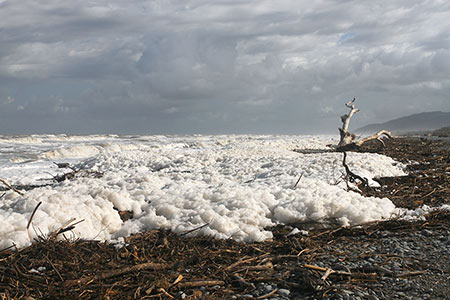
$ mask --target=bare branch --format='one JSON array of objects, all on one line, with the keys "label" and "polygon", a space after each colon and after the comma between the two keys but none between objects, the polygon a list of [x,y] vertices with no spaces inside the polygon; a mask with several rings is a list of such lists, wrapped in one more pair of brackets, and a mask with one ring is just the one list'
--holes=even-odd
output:
[{"label": "bare branch", "polygon": [[355,106],[354,101],[355,103],[356,98],[353,98],[353,100],[346,102],[345,106],[351,109],[348,114],[341,116],[342,128],[339,128],[340,136],[340,140],[336,148],[337,151],[344,151],[353,150],[359,148],[363,144],[371,140],[376,140],[380,141],[384,146],[384,142],[379,138],[383,135],[386,135],[388,137],[393,138],[390,132],[386,130],[382,130],[375,134],[371,136],[362,139],[358,141],[356,135],[348,131],[349,124],[352,117],[355,113],[359,111]]},{"label": "bare branch", "polygon": [[350,108],[350,110],[348,114],[341,116],[342,126],[342,128],[339,128],[340,136],[341,137],[338,146],[339,147],[350,144],[351,143],[356,139],[355,135],[348,132],[348,129],[350,121],[354,114],[360,110],[356,109],[354,103],[356,99],[357,98],[353,98],[353,100],[347,102],[345,105]]},{"label": "bare branch", "polygon": [[357,146],[361,146],[364,143],[368,141],[377,139],[378,140],[384,145],[384,143],[380,138],[382,135],[386,135],[388,138],[392,138],[392,134],[388,131],[386,130],[382,130],[371,136],[364,138],[357,142],[356,143]]},{"label": "bare branch", "polygon": [[0,182],[1,182],[5,185],[10,189],[19,194],[20,195],[24,195],[24,194],[10,185],[3,179],[0,178]]},{"label": "bare branch", "polygon": [[353,100],[347,102],[345,105],[350,108],[350,112],[346,115],[341,116],[341,121],[342,119],[343,125],[342,129],[344,132],[348,132],[348,129],[350,121],[354,114],[360,110],[358,109],[356,109],[355,106],[354,101],[355,103],[356,98],[353,98]]},{"label": "bare branch", "polygon": [[368,183],[368,179],[366,178],[364,178],[356,174],[351,171],[346,163],[347,152],[343,152],[344,156],[343,157],[343,161],[342,163],[346,171],[347,175],[346,177],[348,178],[350,182],[355,183],[357,184],[356,180],[359,180],[363,186],[369,186]]},{"label": "bare branch", "polygon": [[27,231],[28,230],[34,216],[37,210],[42,203],[42,201],[38,203],[34,209],[31,215],[28,223],[26,229],[27,227]]}]

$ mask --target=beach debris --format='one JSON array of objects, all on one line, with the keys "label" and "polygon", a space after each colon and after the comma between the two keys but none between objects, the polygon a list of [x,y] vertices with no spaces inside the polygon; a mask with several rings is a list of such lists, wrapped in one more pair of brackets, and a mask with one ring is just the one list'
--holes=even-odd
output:
[{"label": "beach debris", "polygon": [[104,174],[101,172],[85,169],[76,169],[76,168],[72,166],[67,166],[69,167],[62,167],[64,168],[68,168],[72,170],[70,172],[59,175],[54,175],[52,179],[56,182],[62,182],[66,180],[72,180],[78,178],[86,177],[91,178],[101,178]]},{"label": "beach debris", "polygon": [[0,182],[2,183],[8,188],[12,190],[20,195],[25,195],[22,192],[12,186],[5,180],[0,178]]},{"label": "beach debris", "polygon": [[349,113],[342,116],[341,117],[342,124],[342,128],[339,128],[340,136],[340,141],[336,147],[336,151],[345,151],[354,150],[359,148],[365,143],[372,140],[377,140],[384,145],[384,143],[381,139],[382,136],[386,136],[392,139],[392,134],[386,130],[381,130],[373,135],[368,137],[363,138],[357,141],[357,137],[355,134],[348,131],[349,124],[351,119],[355,113],[359,111],[355,106],[354,101],[355,103],[356,98],[353,98],[353,100],[346,102],[344,105],[350,109]]},{"label": "beach debris", "polygon": [[369,187],[368,180],[369,179],[360,176],[356,174],[351,171],[346,163],[346,160],[347,154],[344,150],[343,154],[344,154],[342,163],[346,171],[346,175],[344,177],[345,182],[347,183],[347,187],[350,188],[349,186],[349,182],[352,183],[356,184],[357,186],[362,185],[365,187]]}]

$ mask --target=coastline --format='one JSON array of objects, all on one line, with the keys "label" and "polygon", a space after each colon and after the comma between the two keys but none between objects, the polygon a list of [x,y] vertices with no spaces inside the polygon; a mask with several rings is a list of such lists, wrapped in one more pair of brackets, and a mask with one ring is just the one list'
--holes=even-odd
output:
[{"label": "coastline", "polygon": [[[450,253],[450,210],[429,212],[423,219],[411,222],[395,219],[348,227],[343,227],[330,223],[325,229],[308,224],[273,227],[274,240],[257,243],[241,243],[230,240],[217,240],[206,237],[189,237],[189,233],[181,236],[163,230],[154,230],[126,238],[124,247],[96,241],[43,239],[28,247],[16,251],[12,249],[0,252],[0,266],[3,276],[0,280],[0,293],[6,300],[27,296],[31,299],[68,298],[91,299],[105,298],[114,299],[132,298],[165,299],[285,299],[450,299],[450,264],[446,258]],[[367,195],[390,198],[397,206],[413,209],[428,205],[438,207],[450,203],[449,190],[450,151],[445,141],[401,137],[387,142],[385,149],[375,142],[364,147],[363,151],[382,153],[408,165],[408,176],[379,179],[382,187],[363,191]],[[300,231],[290,236],[294,227]]]}]

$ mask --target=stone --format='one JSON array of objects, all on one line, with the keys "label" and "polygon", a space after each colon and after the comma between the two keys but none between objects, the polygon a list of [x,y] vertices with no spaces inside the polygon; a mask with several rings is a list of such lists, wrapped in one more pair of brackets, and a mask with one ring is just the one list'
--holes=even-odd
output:
[{"label": "stone", "polygon": [[281,296],[283,297],[287,297],[289,296],[291,292],[289,290],[285,289],[279,289],[277,293]]}]

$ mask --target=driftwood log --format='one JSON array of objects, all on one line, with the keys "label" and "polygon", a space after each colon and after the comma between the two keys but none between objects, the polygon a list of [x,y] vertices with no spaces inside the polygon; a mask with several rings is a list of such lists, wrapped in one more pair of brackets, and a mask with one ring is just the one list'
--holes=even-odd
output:
[{"label": "driftwood log", "polygon": [[342,128],[339,128],[340,136],[340,140],[336,148],[337,151],[345,151],[358,149],[362,145],[367,142],[373,140],[378,140],[384,145],[383,141],[381,139],[382,136],[386,136],[392,139],[392,134],[386,130],[382,130],[376,133],[371,136],[367,137],[357,140],[357,136],[355,134],[348,131],[350,121],[354,114],[360,110],[355,107],[354,101],[355,103],[356,98],[353,98],[353,100],[349,101],[344,105],[350,109],[349,113],[342,116],[341,117],[342,124]]}]

